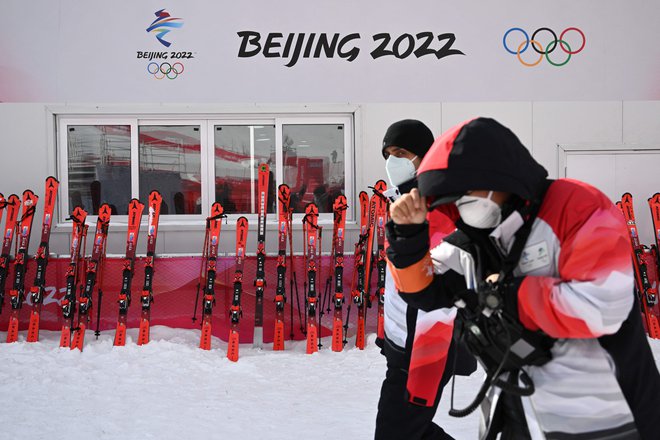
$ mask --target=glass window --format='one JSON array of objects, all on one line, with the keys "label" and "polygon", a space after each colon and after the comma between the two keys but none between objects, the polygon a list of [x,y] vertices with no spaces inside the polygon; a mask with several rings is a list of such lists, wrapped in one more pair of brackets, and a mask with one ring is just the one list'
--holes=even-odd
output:
[{"label": "glass window", "polygon": [[215,201],[220,202],[227,214],[239,213],[241,214],[258,212],[256,206],[258,187],[257,183],[258,167],[261,163],[268,163],[270,170],[268,202],[268,213],[274,213],[276,208],[275,192],[276,182],[276,168],[275,125],[216,125],[214,131],[215,159]]},{"label": "glass window", "polygon": [[159,190],[163,198],[161,210],[162,215],[201,214],[201,158],[200,125],[154,125],[154,126],[139,126],[139,177],[140,199],[147,200],[149,193],[155,189]]},{"label": "glass window", "polygon": [[70,210],[79,205],[92,214],[97,215],[101,203],[109,203],[112,208],[112,213],[126,215],[131,194],[131,134],[130,125],[68,125],[67,131],[68,193]]},{"label": "glass window", "polygon": [[291,189],[291,202],[295,213],[302,213],[308,203],[313,202],[318,206],[320,214],[332,212],[332,205],[336,197],[345,192],[344,154],[344,124],[283,124],[282,131],[284,181]]}]

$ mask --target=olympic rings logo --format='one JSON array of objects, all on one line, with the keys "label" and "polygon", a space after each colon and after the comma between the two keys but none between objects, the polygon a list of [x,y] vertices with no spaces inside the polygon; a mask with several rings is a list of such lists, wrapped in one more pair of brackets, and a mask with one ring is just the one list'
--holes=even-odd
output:
[{"label": "olympic rings logo", "polygon": [[171,64],[167,62],[159,63],[154,62],[150,62],[147,66],[148,73],[152,74],[156,79],[160,80],[166,77],[171,80],[175,79],[184,72],[184,67],[182,63],[178,62]]},{"label": "olympic rings logo", "polygon": [[[521,28],[516,27],[512,27],[503,35],[503,46],[507,52],[517,57],[521,64],[527,67],[536,67],[545,58],[548,63],[556,67],[562,67],[570,61],[572,55],[579,53],[584,49],[586,42],[586,37],[581,29],[574,27],[569,27],[564,30],[557,39],[556,33],[552,29],[545,27],[537,28],[530,38],[527,32]],[[519,32],[524,36],[524,40],[516,46],[514,50],[507,45],[507,37],[514,32]],[[570,32],[578,33],[582,40],[581,44],[573,50],[564,37]],[[521,56],[530,46],[540,56],[535,61],[529,62],[523,60]],[[558,47],[567,55],[563,61],[554,61],[550,58],[550,54]],[[546,32],[550,34],[552,38],[547,45],[543,46],[536,38],[541,32]]]}]

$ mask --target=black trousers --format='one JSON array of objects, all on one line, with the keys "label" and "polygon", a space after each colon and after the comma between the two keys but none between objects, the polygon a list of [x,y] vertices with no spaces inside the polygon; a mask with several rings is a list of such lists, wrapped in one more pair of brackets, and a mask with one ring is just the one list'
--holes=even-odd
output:
[{"label": "black trousers", "polygon": [[382,352],[387,360],[387,370],[385,379],[382,384],[376,422],[375,440],[454,440],[443,429],[432,421],[434,416],[444,387],[448,382],[453,374],[454,359],[456,352],[454,340],[450,345],[446,367],[440,383],[436,399],[432,407],[419,406],[409,403],[406,388],[410,358],[409,350],[407,351],[398,347],[386,338],[383,342]]}]

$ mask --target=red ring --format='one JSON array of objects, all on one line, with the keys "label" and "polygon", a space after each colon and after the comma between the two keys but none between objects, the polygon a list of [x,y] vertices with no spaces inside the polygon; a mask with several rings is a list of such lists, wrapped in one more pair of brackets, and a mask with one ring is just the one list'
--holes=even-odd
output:
[{"label": "red ring", "polygon": [[565,53],[570,54],[576,54],[582,51],[584,48],[586,44],[586,38],[583,32],[579,29],[575,27],[569,27],[564,30],[561,34],[559,40],[564,40],[564,36],[568,31],[573,30],[579,33],[583,39],[583,43],[582,44],[577,50],[573,51],[567,51],[564,49],[562,44],[560,44],[560,46]]}]

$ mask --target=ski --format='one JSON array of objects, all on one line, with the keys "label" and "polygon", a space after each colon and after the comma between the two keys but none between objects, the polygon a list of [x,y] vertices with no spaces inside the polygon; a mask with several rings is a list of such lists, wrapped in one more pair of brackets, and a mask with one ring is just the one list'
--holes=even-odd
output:
[{"label": "ski", "polygon": [[[655,193],[652,197],[648,199],[648,203],[650,208],[652,219],[654,231],[654,235],[656,254],[659,252],[660,248],[660,193]],[[656,261],[656,265],[660,268],[660,261]]]},{"label": "ski", "polygon": [[71,239],[70,259],[66,274],[66,289],[65,294],[60,304],[62,312],[63,321],[60,340],[60,347],[64,347],[69,348],[71,344],[71,335],[75,310],[77,289],[83,267],[80,263],[84,256],[84,252],[86,245],[86,239],[88,226],[85,224],[87,213],[82,207],[76,207],[73,211],[71,217],[73,229]]},{"label": "ski", "polygon": [[[359,194],[360,212],[360,233],[358,241],[355,245],[353,281],[351,290],[352,302],[356,305],[358,317],[356,332],[356,347],[364,347],[366,310],[365,287],[365,250],[369,228],[369,195],[362,190]],[[347,322],[344,329],[347,330]]]},{"label": "ski", "polygon": [[633,199],[631,193],[625,193],[621,198],[620,207],[624,215],[627,225],[631,241],[633,256],[633,264],[635,272],[635,280],[647,326],[647,331],[650,337],[655,338],[660,338],[660,323],[657,308],[657,286],[652,285],[649,279],[649,274],[647,265],[644,259],[644,246],[640,243],[635,218],[633,206]]},{"label": "ski", "polygon": [[258,181],[258,200],[257,261],[256,276],[254,281],[256,302],[255,307],[255,318],[253,346],[260,349],[263,345],[263,298],[266,285],[265,276],[265,261],[266,257],[265,244],[268,198],[269,176],[269,167],[266,163],[259,166]]},{"label": "ski", "polygon": [[344,301],[343,286],[344,233],[346,218],[347,205],[346,196],[340,195],[335,200],[333,204],[333,215],[334,219],[333,238],[333,249],[334,277],[335,279],[333,300],[334,308],[332,332],[332,350],[336,352],[342,351],[343,347],[343,305]]},{"label": "ski", "polygon": [[215,289],[216,267],[221,227],[221,221],[223,217],[223,209],[220,203],[216,202],[212,205],[211,214],[207,221],[209,231],[208,250],[205,251],[207,256],[205,285],[203,292],[204,294],[202,304],[202,324],[200,340],[200,348],[206,350],[210,350],[211,346],[211,328],[212,310],[215,303]]},{"label": "ski", "polygon": [[126,250],[122,274],[122,283],[118,301],[118,318],[114,341],[114,346],[124,346],[126,338],[127,315],[131,300],[131,286],[133,277],[136,253],[136,249],[139,235],[139,231],[144,205],[139,200],[134,198],[129,202],[128,213],[128,220]]},{"label": "ski", "polygon": [[317,309],[317,293],[316,289],[317,263],[316,249],[318,240],[318,208],[313,202],[306,206],[304,221],[306,233],[306,239],[305,244],[307,251],[307,287],[306,302],[307,324],[307,344],[306,353],[311,354],[318,351],[317,340],[318,334],[317,319],[316,315]]},{"label": "ski", "polygon": [[55,204],[59,183],[55,177],[50,176],[46,179],[45,190],[45,198],[41,240],[36,255],[36,273],[33,285],[30,290],[30,296],[32,307],[28,328],[27,338],[27,342],[36,342],[39,338],[39,326],[41,310],[45,288],[46,276],[46,271],[49,255],[49,241]]},{"label": "ski", "polygon": [[229,335],[227,356],[229,360],[236,362],[239,356],[239,321],[242,316],[241,301],[243,272],[245,256],[245,249],[248,232],[248,219],[242,216],[238,218],[236,229],[236,251],[235,270],[232,301],[230,308],[230,331]]},{"label": "ski", "polygon": [[377,246],[376,261],[377,276],[376,297],[378,301],[377,322],[377,338],[384,339],[384,302],[386,269],[385,238],[385,224],[387,221],[387,199],[383,194],[387,189],[387,185],[383,180],[379,180],[374,187],[374,193],[377,197],[376,202],[376,242]]},{"label": "ski", "polygon": [[290,195],[290,188],[285,184],[281,184],[278,188],[279,222],[278,223],[278,246],[277,269],[277,284],[275,298],[275,324],[273,346],[273,350],[284,350],[284,309],[286,301],[286,259],[288,227],[289,223]]},{"label": "ski", "polygon": [[147,252],[145,260],[144,277],[144,282],[141,294],[141,313],[139,331],[137,344],[142,345],[147,344],[150,339],[150,328],[151,306],[153,302],[153,287],[154,263],[156,248],[156,243],[162,197],[158,191],[155,190],[150,193],[148,200],[148,223]]},{"label": "ski", "polygon": [[[93,304],[92,300],[94,289],[98,280],[102,279],[102,270],[105,258],[108,229],[111,215],[111,209],[108,204],[104,204],[99,208],[94,239],[93,244],[92,253],[87,263],[84,286],[81,290],[80,296],[78,300],[78,323],[74,331],[71,344],[71,350],[76,349],[83,350],[85,333],[90,320],[90,314]],[[101,298],[100,291],[99,298]]]},{"label": "ski", "polygon": [[8,197],[6,202],[3,197],[2,207],[7,206],[7,218],[3,236],[2,249],[0,255],[0,313],[4,304],[5,291],[6,281],[9,275],[9,267],[11,256],[11,251],[13,239],[15,233],[18,213],[20,209],[20,199],[17,195],[13,194]]},{"label": "ski", "polygon": [[358,308],[358,318],[356,340],[356,347],[360,349],[364,349],[366,344],[366,319],[367,309],[371,307],[370,286],[371,273],[373,258],[373,247],[374,229],[376,218],[376,207],[379,196],[373,193],[368,203],[369,209],[368,222],[365,240],[362,250],[363,270],[362,276],[363,278],[360,295],[362,299],[361,304]]},{"label": "ski", "polygon": [[19,318],[19,313],[23,303],[25,294],[25,276],[27,268],[29,243],[33,221],[36,209],[38,198],[30,189],[23,192],[23,206],[21,216],[19,223],[19,230],[17,239],[18,243],[18,248],[14,263],[14,280],[13,287],[10,291],[10,303],[12,307],[9,322],[6,341],[9,343],[17,341]]}]

